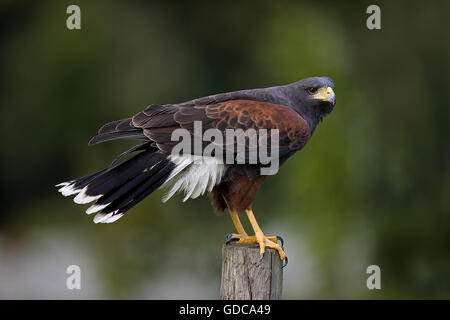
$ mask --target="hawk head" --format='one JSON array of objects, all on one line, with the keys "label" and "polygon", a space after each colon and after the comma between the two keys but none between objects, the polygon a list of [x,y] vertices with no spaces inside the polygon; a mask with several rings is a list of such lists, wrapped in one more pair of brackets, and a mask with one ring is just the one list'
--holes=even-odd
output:
[{"label": "hawk head", "polygon": [[291,99],[292,103],[291,107],[301,115],[308,123],[312,132],[318,123],[327,115],[333,111],[336,101],[336,96],[334,92],[334,82],[328,77],[312,77],[310,78],[306,78],[287,86],[288,91],[288,95]]}]

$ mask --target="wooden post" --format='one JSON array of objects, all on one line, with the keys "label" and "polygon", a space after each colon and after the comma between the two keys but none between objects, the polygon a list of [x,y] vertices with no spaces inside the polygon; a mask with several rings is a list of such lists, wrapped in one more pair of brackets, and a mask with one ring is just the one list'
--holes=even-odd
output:
[{"label": "wooden post", "polygon": [[282,283],[283,273],[282,262],[279,257],[278,252],[271,248],[267,248],[263,260],[260,259],[259,247],[254,245],[243,245],[229,244],[222,247],[222,273],[220,299],[225,300],[274,300],[281,299],[282,293]]}]

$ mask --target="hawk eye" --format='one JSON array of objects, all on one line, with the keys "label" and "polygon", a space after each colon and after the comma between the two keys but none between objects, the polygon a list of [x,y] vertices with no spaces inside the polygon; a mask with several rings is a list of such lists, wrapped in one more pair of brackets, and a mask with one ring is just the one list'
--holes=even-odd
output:
[{"label": "hawk eye", "polygon": [[318,90],[318,88],[310,87],[312,88],[308,88],[308,92],[311,94],[315,94]]}]

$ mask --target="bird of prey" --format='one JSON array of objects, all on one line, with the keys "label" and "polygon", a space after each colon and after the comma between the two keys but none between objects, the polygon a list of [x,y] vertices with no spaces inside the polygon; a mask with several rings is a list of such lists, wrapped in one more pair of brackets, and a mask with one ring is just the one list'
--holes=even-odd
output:
[{"label": "bird of prey", "polygon": [[[167,201],[175,192],[185,192],[184,202],[189,198],[195,198],[208,192],[215,211],[221,214],[227,207],[237,232],[227,236],[228,241],[234,241],[239,244],[258,244],[262,256],[267,246],[277,250],[281,259],[287,263],[287,258],[276,236],[265,236],[258,224],[252,210],[252,204],[258,190],[265,177],[261,169],[268,166],[257,157],[247,164],[249,146],[244,148],[244,161],[231,163],[223,160],[223,155],[214,152],[206,156],[201,153],[209,146],[203,141],[199,150],[188,149],[187,154],[176,154],[172,152],[179,141],[173,138],[177,129],[184,129],[192,137],[196,136],[195,123],[201,123],[201,135],[211,128],[224,134],[230,130],[277,130],[278,138],[276,145],[265,143],[270,153],[275,154],[279,166],[306,145],[320,121],[334,109],[336,100],[333,81],[327,77],[311,77],[287,85],[237,91],[212,95],[177,104],[153,104],[132,117],[107,123],[99,129],[98,134],[90,140],[89,145],[117,139],[133,139],[141,142],[124,152],[107,168],[99,172],[58,184],[59,190],[64,196],[76,195],[74,202],[80,204],[96,202],[86,210],[87,214],[97,213],[94,219],[94,223],[111,223],[123,216],[126,212],[154,191],[163,186],[171,188],[162,201]],[[255,235],[248,235],[241,224],[238,213],[246,212]],[[234,140],[231,144],[210,140],[216,148],[230,150],[237,157],[237,144]],[[265,136],[272,137],[271,133]]]}]

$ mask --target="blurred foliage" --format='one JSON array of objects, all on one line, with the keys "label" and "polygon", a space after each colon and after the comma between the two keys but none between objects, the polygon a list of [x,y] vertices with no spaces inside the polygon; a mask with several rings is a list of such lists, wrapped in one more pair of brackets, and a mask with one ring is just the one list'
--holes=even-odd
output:
[{"label": "blurred foliage", "polygon": [[[344,4],[332,1],[308,2],[281,1],[243,2],[238,4],[206,2],[156,3],[141,1],[76,1],[82,11],[82,31],[69,31],[65,26],[67,6],[74,1],[4,1],[0,3],[0,103],[0,126],[2,131],[0,240],[20,248],[29,245],[29,234],[43,234],[51,230],[65,230],[84,242],[97,270],[102,289],[97,298],[181,297],[175,292],[183,286],[182,279],[163,297],[159,287],[152,287],[165,269],[171,270],[168,279],[177,275],[203,280],[195,297],[214,298],[220,282],[220,248],[226,234],[233,230],[230,218],[213,216],[207,197],[185,203],[178,197],[164,205],[159,201],[164,191],[157,191],[113,225],[94,225],[79,206],[57,194],[53,184],[102,169],[131,143],[115,142],[88,148],[86,143],[103,123],[136,114],[150,103],[178,102],[219,92],[285,84],[310,76],[328,75],[336,83],[337,105],[334,112],[321,124],[307,147],[287,162],[276,176],[267,178],[255,202],[255,212],[265,232],[285,235],[288,256],[294,256],[286,270],[285,298],[450,298],[450,178],[449,73],[450,41],[448,36],[450,7],[448,1],[418,2],[380,2],[383,29],[372,32],[365,27],[367,1]],[[378,264],[382,271],[382,291],[369,291],[365,286],[366,266]],[[0,289],[1,297],[8,297],[8,287]],[[68,244],[58,237],[61,250]],[[151,285],[141,288],[144,281]]]}]

